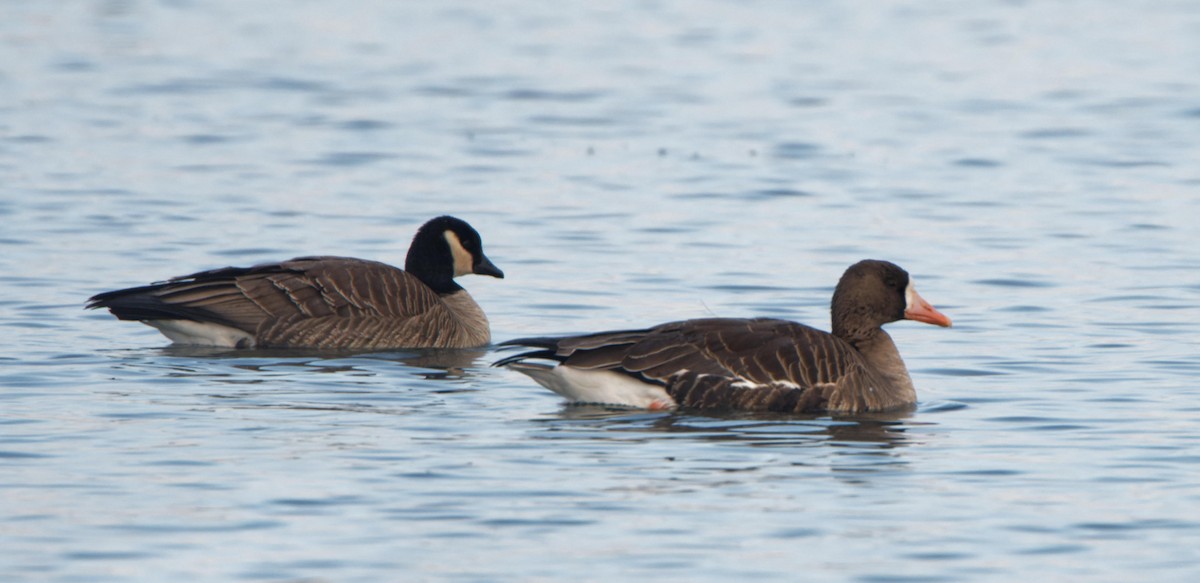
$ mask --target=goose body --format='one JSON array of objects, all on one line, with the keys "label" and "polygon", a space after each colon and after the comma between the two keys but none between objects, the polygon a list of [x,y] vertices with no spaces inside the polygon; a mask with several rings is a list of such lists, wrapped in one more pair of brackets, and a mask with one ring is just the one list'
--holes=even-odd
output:
[{"label": "goose body", "polygon": [[418,230],[408,252],[404,270],[380,262],[337,256],[304,257],[247,267],[230,267],[198,272],[154,284],[102,293],[90,298],[88,308],[107,308],[120,319],[140,321],[156,328],[175,343],[243,348],[292,347],[354,349],[420,348],[460,348],[484,346],[490,342],[489,324],[483,310],[453,278],[470,273],[503,277],[503,273],[483,254],[480,236],[468,223],[445,215],[428,221]]},{"label": "goose body", "polygon": [[506,358],[495,363],[523,373],[572,402],[605,404],[648,409],[698,408],[790,412],[829,412],[850,413],[896,409],[914,404],[917,396],[907,370],[890,336],[880,326],[904,318],[947,327],[952,322],[918,295],[906,271],[886,261],[865,260],[850,267],[839,282],[832,301],[833,333],[825,332],[794,322],[768,318],[747,319],[713,318],[671,322],[645,329],[604,332],[577,336],[526,338],[501,343],[536,349]]}]

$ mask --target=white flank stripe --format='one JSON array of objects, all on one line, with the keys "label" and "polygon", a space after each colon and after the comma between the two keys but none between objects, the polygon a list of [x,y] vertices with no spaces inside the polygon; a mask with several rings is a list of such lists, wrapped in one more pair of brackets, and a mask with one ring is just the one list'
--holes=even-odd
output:
[{"label": "white flank stripe", "polygon": [[586,403],[657,409],[673,408],[676,404],[661,386],[640,381],[627,375],[605,370],[584,370],[566,366],[548,366],[526,363],[514,363],[508,367],[527,375],[543,386],[575,403]]},{"label": "white flank stripe", "polygon": [[186,320],[149,320],[144,323],[157,329],[174,343],[182,345],[191,345],[225,347],[233,348],[240,347],[246,348],[255,346],[254,338],[242,330],[211,323],[205,323]]}]

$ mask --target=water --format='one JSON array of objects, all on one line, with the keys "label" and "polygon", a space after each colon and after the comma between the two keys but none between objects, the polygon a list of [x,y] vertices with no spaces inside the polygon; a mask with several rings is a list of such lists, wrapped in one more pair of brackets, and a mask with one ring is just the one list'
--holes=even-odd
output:
[{"label": "water", "polygon": [[[1200,573],[1200,233],[1200,59],[1200,9],[1192,2],[809,2],[632,2],[546,7],[537,3],[373,2],[335,9],[322,3],[113,1],[6,4],[0,24],[0,534],[0,572],[5,580],[542,581],[645,578],[684,581],[1193,581]],[[325,252],[400,262],[418,224],[444,212],[472,221],[507,280],[463,279],[490,315],[496,338],[629,327],[688,317],[769,315],[827,326],[828,295],[844,267],[865,256],[891,259],[911,270],[922,294],[956,322],[947,330],[901,322],[890,328],[914,376],[922,402],[916,412],[848,419],[649,413],[569,406],[518,374],[488,367],[496,352],[335,354],[171,349],[155,331],[80,308],[90,294],[211,267]]]}]

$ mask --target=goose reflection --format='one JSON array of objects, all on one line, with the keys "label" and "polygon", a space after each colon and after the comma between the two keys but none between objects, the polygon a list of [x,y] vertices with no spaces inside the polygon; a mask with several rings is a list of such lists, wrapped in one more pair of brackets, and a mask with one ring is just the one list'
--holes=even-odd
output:
[{"label": "goose reflection", "polygon": [[477,370],[486,368],[488,364],[481,359],[488,353],[483,349],[410,349],[402,351],[369,351],[302,349],[237,349],[217,347],[171,345],[156,350],[161,355],[183,360],[172,365],[181,376],[212,374],[212,364],[226,365],[236,369],[252,372],[277,372],[283,367],[294,367],[295,372],[324,373],[358,373],[372,376],[379,373],[374,366],[395,364],[413,369],[412,376],[432,380],[460,380],[476,377]]},{"label": "goose reflection", "polygon": [[662,439],[665,435],[711,442],[738,442],[757,447],[783,446],[860,445],[887,449],[910,445],[912,440],[907,431],[913,425],[908,421],[916,411],[916,407],[892,412],[840,416],[780,414],[747,412],[694,412],[690,411],[658,413],[596,406],[577,406],[566,406],[555,416],[542,420],[547,430],[546,438],[553,438],[553,432],[567,431],[574,437],[586,436],[597,439],[644,440]]}]

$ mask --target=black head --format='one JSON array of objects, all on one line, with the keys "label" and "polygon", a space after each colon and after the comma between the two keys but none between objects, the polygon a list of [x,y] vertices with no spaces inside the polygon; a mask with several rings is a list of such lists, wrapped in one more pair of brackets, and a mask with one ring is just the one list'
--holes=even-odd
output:
[{"label": "black head", "polygon": [[882,325],[902,319],[909,319],[942,326],[950,326],[950,320],[931,306],[917,293],[907,272],[893,263],[879,260],[863,260],[849,267],[840,279],[833,296],[832,305],[832,325],[834,334],[845,339],[863,339],[875,333]]},{"label": "black head", "polygon": [[450,216],[441,216],[428,221],[419,229],[414,237],[406,258],[405,270],[419,278],[438,293],[449,293],[462,289],[452,280],[458,276],[471,273],[503,278],[503,272],[488,259],[483,251],[481,238],[477,231],[464,221]]}]

